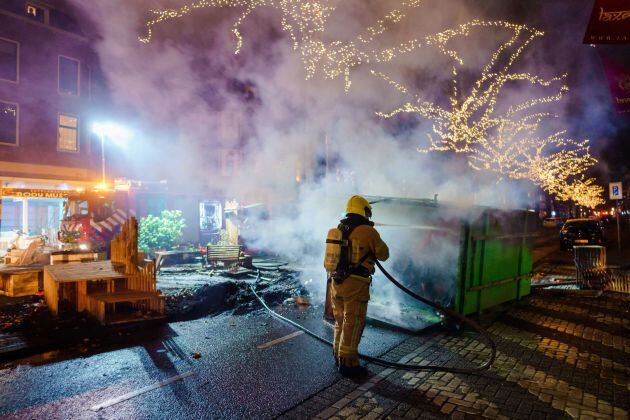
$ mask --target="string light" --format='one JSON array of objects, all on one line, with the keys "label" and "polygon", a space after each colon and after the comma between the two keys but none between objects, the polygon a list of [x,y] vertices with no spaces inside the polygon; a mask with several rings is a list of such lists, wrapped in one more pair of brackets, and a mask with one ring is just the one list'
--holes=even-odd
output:
[{"label": "string light", "polygon": [[605,189],[595,183],[595,179],[591,178],[587,179],[581,178],[571,183],[567,184],[562,192],[563,193],[557,196],[562,200],[569,201],[574,201],[575,203],[588,208],[594,208],[605,203],[602,197]]},{"label": "string light", "polygon": [[[449,107],[441,107],[417,95],[413,95],[407,87],[382,72],[372,71],[373,75],[380,78],[403,95],[414,98],[389,113],[377,112],[382,118],[391,118],[399,114],[412,113],[430,121],[432,125],[432,132],[427,135],[429,147],[419,148],[420,152],[448,151],[465,154],[471,167],[476,170],[487,170],[514,179],[528,179],[549,193],[565,201],[571,200],[583,206],[592,207],[602,203],[603,188],[596,185],[594,179],[584,179],[584,173],[597,162],[590,154],[588,140],[578,141],[565,137],[565,130],[543,137],[539,136],[541,122],[552,115],[545,113],[525,113],[531,108],[560,101],[569,89],[564,82],[567,74],[547,80],[527,72],[511,72],[514,65],[526,46],[545,33],[525,26],[500,21],[486,22],[476,20],[428,37],[421,41],[414,40],[404,44],[405,50],[385,51],[383,59],[423,46],[435,46],[440,52],[453,60],[451,84],[453,88],[448,103]],[[471,29],[478,27],[485,28],[493,26],[512,30],[512,36],[495,50],[489,61],[481,70],[468,95],[461,100],[457,82],[457,67],[466,64],[457,52],[446,47],[446,43],[456,36],[469,36]],[[496,108],[507,82],[520,81],[544,88],[559,85],[554,93],[543,97],[533,98],[511,106],[501,113]]]},{"label": "string light", "polygon": [[[294,50],[299,51],[305,70],[307,80],[312,79],[320,68],[327,79],[344,78],[345,90],[349,91],[351,84],[351,71],[358,66],[372,62],[382,62],[391,60],[395,55],[393,50],[386,52],[366,51],[370,44],[406,16],[405,10],[419,6],[423,0],[410,0],[402,2],[399,7],[390,11],[381,19],[367,29],[353,41],[346,43],[335,41],[326,44],[320,38],[324,34],[329,17],[337,7],[329,5],[331,0],[314,1],[294,0],[199,0],[178,9],[151,10],[152,17],[145,23],[146,34],[138,39],[144,43],[149,43],[153,37],[154,28],[162,22],[185,17],[200,9],[212,7],[221,8],[239,8],[244,9],[231,28],[236,40],[235,55],[243,49],[243,39],[240,29],[243,23],[252,12],[263,7],[275,8],[281,12],[280,27],[289,35]],[[408,52],[412,50],[401,46],[400,49]]]},{"label": "string light", "polygon": [[2,113],[5,114],[11,115],[12,117],[16,117],[17,115],[17,107],[10,105],[8,105],[3,108],[2,109]]},{"label": "string light", "polygon": [[583,206],[593,207],[604,202],[601,198],[602,188],[594,184],[594,180],[584,180],[584,172],[597,162],[590,154],[588,140],[578,141],[565,137],[567,131],[559,131],[540,139],[536,134],[540,129],[540,124],[549,114],[539,113],[527,117],[515,124],[509,121],[500,127],[495,138],[481,140],[470,154],[468,162],[474,170],[488,170],[513,179],[529,179],[544,190],[562,200],[572,200]]},{"label": "string light", "polygon": [[[154,28],[162,22],[187,16],[197,10],[210,7],[243,9],[231,27],[235,40],[235,54],[239,54],[243,47],[244,41],[240,28],[246,19],[259,8],[268,7],[281,11],[280,27],[290,38],[293,49],[299,52],[307,80],[313,78],[320,70],[326,79],[344,78],[344,91],[348,92],[352,85],[351,74],[358,66],[367,66],[371,74],[381,79],[405,96],[413,98],[392,111],[376,113],[382,118],[391,118],[402,113],[413,113],[432,122],[432,132],[428,134],[428,147],[417,149],[424,153],[435,151],[452,151],[466,154],[471,167],[477,170],[488,170],[513,179],[528,179],[562,200],[571,200],[591,208],[600,203],[603,190],[593,179],[584,179],[584,173],[597,162],[589,153],[588,140],[579,142],[565,137],[566,132],[560,131],[542,138],[537,135],[542,120],[550,115],[542,113],[520,116],[531,108],[560,101],[569,89],[565,83],[566,75],[547,79],[525,72],[513,72],[513,66],[528,45],[535,39],[544,35],[542,31],[524,25],[501,21],[474,20],[429,36],[409,40],[385,49],[373,49],[374,41],[404,19],[408,10],[420,6],[423,0],[408,0],[391,10],[351,41],[322,41],[329,18],[336,8],[330,0],[311,1],[299,0],[198,0],[180,8],[151,11],[153,17],[146,22],[146,35],[139,40],[147,44],[152,40]],[[447,107],[443,107],[414,94],[403,84],[392,79],[388,74],[372,69],[373,65],[386,63],[424,47],[433,47],[453,61],[450,71],[452,88]],[[494,51],[467,95],[462,98],[458,83],[458,68],[465,64],[459,53],[447,45],[456,37],[468,37],[475,29],[507,29],[512,35]],[[554,87],[555,92],[547,96],[532,99],[513,105],[500,113],[496,108],[506,83],[518,81],[545,88]]]}]

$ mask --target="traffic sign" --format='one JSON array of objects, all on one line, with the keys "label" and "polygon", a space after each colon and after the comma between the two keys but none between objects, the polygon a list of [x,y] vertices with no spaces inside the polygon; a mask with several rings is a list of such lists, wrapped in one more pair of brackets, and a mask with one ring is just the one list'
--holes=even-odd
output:
[{"label": "traffic sign", "polygon": [[609,195],[611,200],[620,200],[623,198],[622,195],[622,182],[611,182],[609,185]]}]

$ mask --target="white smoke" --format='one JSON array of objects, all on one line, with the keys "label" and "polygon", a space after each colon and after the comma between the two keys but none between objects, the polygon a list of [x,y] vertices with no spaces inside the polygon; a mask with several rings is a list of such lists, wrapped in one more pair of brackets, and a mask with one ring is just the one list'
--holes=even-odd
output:
[{"label": "white smoke", "polygon": [[[533,187],[523,183],[500,181],[490,175],[471,171],[460,155],[419,154],[415,148],[424,142],[431,125],[414,117],[399,122],[383,121],[375,116],[375,111],[388,111],[402,104],[401,95],[360,67],[352,75],[353,85],[346,95],[342,80],[326,80],[319,74],[308,82],[298,53],[291,48],[291,41],[280,29],[278,13],[268,10],[256,11],[243,26],[244,48],[238,56],[233,55],[234,40],[229,33],[239,11],[210,9],[162,24],[149,45],[139,43],[149,9],[178,8],[184,1],[161,1],[73,0],[94,23],[100,38],[95,47],[115,104],[130,111],[147,133],[147,144],[136,149],[134,163],[142,176],[175,180],[175,184],[210,188],[245,203],[262,201],[271,205],[271,223],[262,223],[247,239],[257,247],[272,250],[301,264],[307,271],[306,277],[324,276],[322,265],[325,233],[342,217],[346,198],[353,194],[418,198],[433,198],[454,203],[460,209],[476,204],[516,208],[536,200]],[[414,37],[425,36],[477,18],[512,19],[511,6],[501,2],[492,8],[467,2],[429,0],[379,40],[377,47],[391,46]],[[444,102],[449,92],[445,57],[428,48],[403,56],[388,65],[387,72],[413,84],[426,99]],[[348,41],[389,11],[397,1],[351,0],[339,3],[335,16],[331,17],[326,39]],[[466,53],[471,72],[485,62],[490,51],[505,40],[507,33],[487,31],[457,42]],[[221,148],[239,149],[243,154],[238,176],[222,177],[209,162],[218,161]],[[571,70],[559,63],[544,63],[533,53],[526,55],[527,68],[547,77]],[[454,245],[435,249],[428,256],[435,260],[453,261]],[[507,97],[513,104],[532,97],[532,92],[515,86]],[[225,135],[225,115],[233,116],[237,126],[237,135]],[[396,252],[405,252],[395,232],[383,230]],[[379,221],[378,206],[374,218]]]}]

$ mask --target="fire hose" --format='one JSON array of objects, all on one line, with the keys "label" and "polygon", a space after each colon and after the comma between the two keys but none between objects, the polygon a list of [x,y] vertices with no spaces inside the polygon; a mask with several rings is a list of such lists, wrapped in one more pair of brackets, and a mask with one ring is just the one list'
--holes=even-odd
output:
[{"label": "fire hose", "polygon": [[[469,327],[478,332],[481,337],[486,341],[486,345],[490,348],[490,354],[488,360],[482,364],[478,366],[470,368],[461,368],[433,365],[414,365],[387,361],[376,357],[360,354],[359,357],[364,360],[381,366],[403,370],[418,371],[440,371],[453,373],[470,374],[475,373],[489,369],[496,357],[496,344],[489,333],[477,323],[453,310],[442,306],[427,299],[415,293],[407,288],[399,282],[376,260],[376,264],[389,281],[405,293],[415,299],[435,309],[447,317],[451,318]],[[281,315],[271,309],[257,292],[254,286],[260,278],[260,271],[259,269],[255,284],[249,284],[250,289],[256,298],[271,315],[291,325],[323,343],[332,347],[334,345],[331,341],[316,334],[300,324]]]}]

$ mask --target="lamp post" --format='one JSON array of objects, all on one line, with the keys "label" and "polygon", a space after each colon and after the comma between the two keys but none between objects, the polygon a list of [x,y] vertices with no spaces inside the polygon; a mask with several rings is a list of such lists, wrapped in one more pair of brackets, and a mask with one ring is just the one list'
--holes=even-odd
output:
[{"label": "lamp post", "polygon": [[106,183],[105,160],[105,134],[101,131],[99,135],[100,136],[101,146],[101,182],[104,186]]},{"label": "lamp post", "polygon": [[112,123],[95,123],[93,126],[93,132],[99,136],[101,144],[101,184],[104,189],[106,185],[106,169],[105,146],[105,141],[106,137],[111,140],[125,140],[129,138],[129,132],[119,125]]}]

